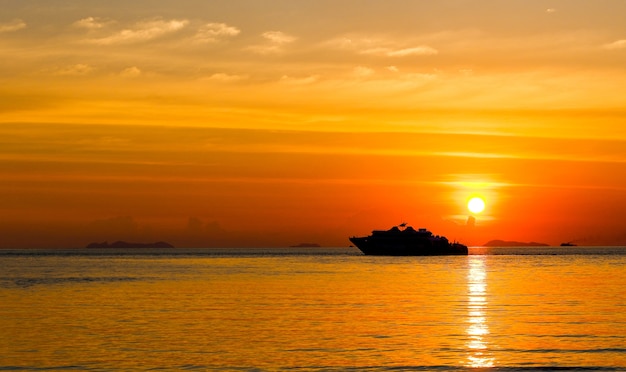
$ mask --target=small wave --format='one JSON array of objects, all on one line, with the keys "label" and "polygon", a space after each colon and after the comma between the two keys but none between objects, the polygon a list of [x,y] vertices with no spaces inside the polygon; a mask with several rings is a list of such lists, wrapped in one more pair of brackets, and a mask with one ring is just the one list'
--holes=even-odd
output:
[{"label": "small wave", "polygon": [[526,366],[494,367],[482,368],[462,366],[450,366],[435,365],[431,366],[356,366],[352,367],[348,366],[336,367],[312,366],[300,367],[278,368],[273,370],[308,371],[324,371],[328,372],[343,371],[385,372],[410,371],[460,371],[477,372],[481,371],[498,372],[514,372],[518,371],[522,372],[541,371],[619,371],[623,369],[611,367],[591,366]]},{"label": "small wave", "polygon": [[[443,366],[439,365],[427,366],[340,366],[342,367],[317,365],[315,366],[303,366],[281,367],[267,368],[238,366],[230,366],[214,367],[203,365],[198,365],[188,364],[171,368],[174,370],[195,370],[218,371],[244,371],[248,372],[255,371],[311,371],[333,372],[346,371],[381,372],[414,371],[460,371],[477,372],[481,371],[498,372],[514,372],[518,371],[522,372],[543,371],[617,371],[621,368],[594,366],[522,366],[500,367],[478,368],[462,366]],[[87,366],[68,365],[66,366],[36,367],[30,366],[26,367],[22,366],[0,366],[0,371],[57,371],[78,370],[82,371],[99,370],[103,368],[91,368]],[[150,370],[171,370],[164,367]]]},{"label": "small wave", "polygon": [[103,282],[101,283],[124,282],[135,281],[139,278],[129,277],[53,277],[51,278],[2,278],[0,281],[11,283],[15,286],[25,288],[34,286],[45,285],[79,284],[84,283],[96,283]]},{"label": "small wave", "polygon": [[49,367],[15,366],[0,366],[0,371],[67,371],[69,370],[84,371],[94,370],[86,366],[72,365],[68,365],[66,366],[53,366]]},{"label": "small wave", "polygon": [[513,352],[527,354],[577,354],[600,353],[626,353],[626,348],[600,348],[596,349],[502,349],[498,351],[507,352]]}]

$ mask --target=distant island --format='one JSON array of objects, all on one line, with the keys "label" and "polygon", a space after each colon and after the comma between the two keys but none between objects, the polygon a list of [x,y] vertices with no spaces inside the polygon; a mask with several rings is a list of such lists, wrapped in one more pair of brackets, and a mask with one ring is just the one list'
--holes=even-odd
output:
[{"label": "distant island", "polygon": [[174,248],[174,246],[166,242],[161,242],[163,241],[152,243],[134,243],[122,241],[117,241],[110,244],[107,242],[99,243],[95,242],[87,245],[86,248]]},{"label": "distant island", "polygon": [[483,245],[483,246],[488,247],[530,247],[545,246],[549,246],[549,244],[534,242],[521,242],[513,241],[495,240],[491,240]]},{"label": "distant island", "polygon": [[316,243],[301,243],[299,244],[290,246],[290,247],[299,248],[317,247],[320,247],[320,245]]}]

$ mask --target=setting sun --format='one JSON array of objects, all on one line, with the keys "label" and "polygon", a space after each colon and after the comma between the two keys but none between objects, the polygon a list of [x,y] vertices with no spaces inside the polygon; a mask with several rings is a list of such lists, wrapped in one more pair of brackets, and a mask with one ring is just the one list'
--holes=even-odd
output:
[{"label": "setting sun", "polygon": [[485,203],[483,199],[479,197],[472,197],[468,202],[467,206],[469,211],[473,213],[480,213],[484,210],[485,206]]}]

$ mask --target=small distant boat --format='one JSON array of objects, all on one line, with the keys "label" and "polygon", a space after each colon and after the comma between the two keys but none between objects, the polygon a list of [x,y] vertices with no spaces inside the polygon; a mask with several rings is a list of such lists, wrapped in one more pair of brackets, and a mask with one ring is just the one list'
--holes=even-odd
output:
[{"label": "small distant boat", "polygon": [[577,246],[577,245],[571,242],[563,242],[565,243],[561,243],[560,246],[564,247],[573,246]]},{"label": "small distant boat", "polygon": [[456,242],[450,243],[446,237],[433,235],[429,230],[422,228],[415,230],[414,228],[403,223],[388,230],[374,230],[371,235],[364,237],[350,237],[349,240],[360,250],[366,255],[395,256],[426,256],[449,255],[468,255],[468,250],[467,246]]}]

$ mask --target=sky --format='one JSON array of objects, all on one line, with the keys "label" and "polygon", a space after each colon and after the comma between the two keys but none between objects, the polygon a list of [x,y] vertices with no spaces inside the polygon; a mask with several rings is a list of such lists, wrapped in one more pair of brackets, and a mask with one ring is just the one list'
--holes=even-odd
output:
[{"label": "sky", "polygon": [[[0,225],[0,248],[82,247],[93,241],[167,241],[178,247],[288,246],[308,242],[329,246],[349,246],[348,238],[407,222],[472,246],[495,239],[554,244],[571,241],[581,245],[626,244],[626,22],[626,2],[567,0],[531,1],[460,0],[422,1],[398,0],[291,1],[204,0],[70,1],[0,0]],[[475,195],[485,200],[482,213],[470,213],[466,202]]]}]

